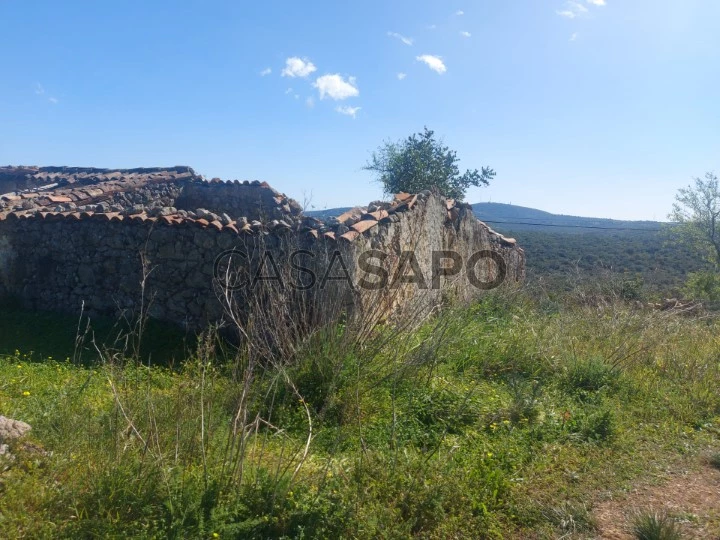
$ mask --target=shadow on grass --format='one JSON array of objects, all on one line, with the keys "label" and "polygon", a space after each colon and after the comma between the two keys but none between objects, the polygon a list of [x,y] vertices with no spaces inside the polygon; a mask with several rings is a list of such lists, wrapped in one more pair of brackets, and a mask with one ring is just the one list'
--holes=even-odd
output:
[{"label": "shadow on grass", "polygon": [[[78,317],[62,313],[26,310],[13,302],[5,302],[0,305],[0,355],[12,355],[17,350],[29,355],[31,361],[41,361],[50,358],[60,361],[73,357],[75,352],[75,343],[78,332]],[[187,357],[189,351],[195,350],[197,338],[194,334],[185,332],[172,324],[149,320],[146,328],[141,349],[141,356],[144,363],[150,362],[155,365],[170,366],[177,364]],[[91,342],[93,332],[97,345],[123,349],[118,342],[118,337],[127,332],[126,324],[110,318],[93,317],[91,321],[91,331],[88,335],[82,348],[82,364],[92,364],[98,361],[98,354]],[[87,324],[84,319],[82,332]]]}]

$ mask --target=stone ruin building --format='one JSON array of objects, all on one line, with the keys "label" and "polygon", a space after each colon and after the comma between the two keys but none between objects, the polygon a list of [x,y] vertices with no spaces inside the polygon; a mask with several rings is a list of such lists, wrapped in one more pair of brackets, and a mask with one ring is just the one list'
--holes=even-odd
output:
[{"label": "stone ruin building", "polygon": [[[141,313],[145,304],[148,315],[197,331],[211,323],[247,321],[253,306],[267,312],[271,287],[282,301],[273,304],[278,313],[312,318],[318,320],[342,316],[364,317],[373,324],[390,317],[430,312],[448,298],[469,299],[484,291],[468,282],[467,267],[452,275],[433,275],[438,262],[433,254],[454,251],[466,262],[478,251],[486,255],[472,262],[476,281],[514,283],[524,280],[525,263],[522,249],[475,218],[469,205],[448,200],[434,193],[399,194],[391,201],[377,202],[325,221],[304,214],[299,204],[263,182],[206,180],[187,166],[167,168],[145,168],[121,170],[71,167],[0,167],[0,300],[11,297],[31,309],[109,315]],[[367,273],[368,261],[373,261],[376,269]],[[257,290],[245,285],[250,282],[263,285]]]}]

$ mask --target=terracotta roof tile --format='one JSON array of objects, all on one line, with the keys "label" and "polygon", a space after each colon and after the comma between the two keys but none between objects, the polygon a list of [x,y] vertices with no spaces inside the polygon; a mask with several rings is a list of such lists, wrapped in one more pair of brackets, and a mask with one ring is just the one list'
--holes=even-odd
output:
[{"label": "terracotta roof tile", "polygon": [[378,224],[378,221],[370,219],[360,221],[353,225],[352,225],[351,229],[359,233],[365,232]]},{"label": "terracotta roof tile", "polygon": [[378,221],[385,218],[389,216],[389,212],[386,210],[379,210],[377,211],[365,214],[362,216],[362,220],[373,219]]},{"label": "terracotta roof tile", "polygon": [[365,208],[357,207],[345,212],[336,218],[338,222],[342,223],[348,226],[352,225],[359,220],[362,215],[366,212]]},{"label": "terracotta roof tile", "polygon": [[353,242],[360,234],[358,231],[354,230],[350,230],[339,237],[349,242]]}]

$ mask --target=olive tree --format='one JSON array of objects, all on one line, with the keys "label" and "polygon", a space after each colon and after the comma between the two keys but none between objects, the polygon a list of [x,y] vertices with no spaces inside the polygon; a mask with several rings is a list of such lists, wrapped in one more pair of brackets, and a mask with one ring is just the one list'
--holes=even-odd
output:
[{"label": "olive tree", "polygon": [[400,192],[416,193],[428,189],[435,189],[448,198],[462,200],[468,188],[474,186],[488,185],[491,179],[495,177],[495,171],[488,167],[460,172],[456,152],[434,138],[434,132],[425,127],[423,132],[414,134],[399,142],[386,142],[375,151],[363,169],[376,173],[377,179],[382,185],[386,194],[392,194]]},{"label": "olive tree", "polygon": [[669,230],[671,235],[676,241],[688,245],[704,259],[709,266],[706,270],[689,274],[686,289],[689,294],[715,302],[720,300],[720,188],[718,177],[709,171],[704,178],[695,178],[694,184],[678,190],[672,210],[668,217],[674,224]]}]

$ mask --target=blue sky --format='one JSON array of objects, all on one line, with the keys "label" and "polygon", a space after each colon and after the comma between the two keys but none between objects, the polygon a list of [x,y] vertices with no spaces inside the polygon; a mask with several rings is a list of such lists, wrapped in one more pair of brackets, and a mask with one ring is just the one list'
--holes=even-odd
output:
[{"label": "blue sky", "polygon": [[72,165],[126,167],[186,164],[208,177],[262,179],[299,200],[309,197],[316,208],[361,204],[380,197],[381,189],[361,167],[383,140],[396,140],[429,126],[458,152],[463,167],[493,166],[498,175],[490,187],[470,190],[467,201],[507,202],[567,214],[633,219],[666,219],[676,191],[707,170],[720,170],[720,4],[717,0],[438,0],[294,1],[72,1],[0,0],[0,164]]}]

